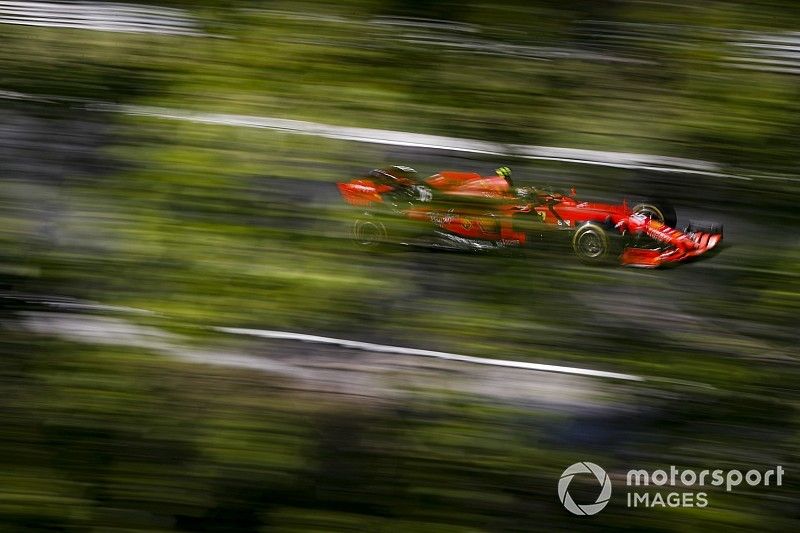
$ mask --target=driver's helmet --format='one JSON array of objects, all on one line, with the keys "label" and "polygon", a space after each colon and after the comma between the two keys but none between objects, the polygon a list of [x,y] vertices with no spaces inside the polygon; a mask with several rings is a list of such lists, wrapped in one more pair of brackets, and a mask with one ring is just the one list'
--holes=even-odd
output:
[{"label": "driver's helmet", "polygon": [[507,166],[501,166],[494,171],[498,176],[502,176],[508,182],[509,186],[513,186],[511,178],[511,169]]}]

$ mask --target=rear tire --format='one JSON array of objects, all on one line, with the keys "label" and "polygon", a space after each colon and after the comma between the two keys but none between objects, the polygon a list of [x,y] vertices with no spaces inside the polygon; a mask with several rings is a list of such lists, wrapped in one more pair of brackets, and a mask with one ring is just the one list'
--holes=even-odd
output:
[{"label": "rear tire", "polygon": [[367,218],[359,218],[354,221],[352,229],[352,235],[354,242],[360,246],[368,247],[372,247],[386,242],[388,238],[388,234],[385,225],[381,222]]}]

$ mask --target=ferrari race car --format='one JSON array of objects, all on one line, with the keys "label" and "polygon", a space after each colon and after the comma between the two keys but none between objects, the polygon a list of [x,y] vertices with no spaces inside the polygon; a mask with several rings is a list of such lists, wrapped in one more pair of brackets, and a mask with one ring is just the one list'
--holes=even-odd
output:
[{"label": "ferrari race car", "polygon": [[352,225],[353,240],[364,245],[393,241],[409,244],[404,235],[393,235],[392,227],[402,220],[423,227],[431,246],[473,251],[530,245],[553,235],[568,237],[572,249],[578,258],[587,263],[617,262],[623,265],[652,268],[701,256],[718,246],[723,236],[721,225],[690,226],[682,231],[675,229],[676,217],[674,209],[664,202],[648,201],[632,206],[578,201],[573,188],[568,194],[535,188],[512,188],[509,170],[505,166],[498,175],[488,176],[467,172],[443,171],[421,180],[411,167],[394,166],[373,170],[366,175],[336,184],[344,200],[360,210]]}]

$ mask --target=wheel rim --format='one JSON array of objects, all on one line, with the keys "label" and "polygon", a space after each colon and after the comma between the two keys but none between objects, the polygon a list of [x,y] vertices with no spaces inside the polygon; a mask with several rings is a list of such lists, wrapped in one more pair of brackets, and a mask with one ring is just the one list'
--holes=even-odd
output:
[{"label": "wheel rim", "polygon": [[654,206],[648,205],[643,205],[636,210],[636,213],[639,214],[644,215],[652,219],[664,223],[664,215],[659,209]]},{"label": "wheel rim", "polygon": [[590,258],[595,258],[601,255],[604,251],[604,247],[603,242],[599,235],[593,232],[586,232],[579,238],[578,245],[578,249],[583,256]]}]

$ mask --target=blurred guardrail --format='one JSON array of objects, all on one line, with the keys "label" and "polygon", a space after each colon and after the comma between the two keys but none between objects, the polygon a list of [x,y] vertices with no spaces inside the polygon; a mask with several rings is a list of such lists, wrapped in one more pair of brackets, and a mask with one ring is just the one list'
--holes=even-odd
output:
[{"label": "blurred guardrail", "polygon": [[184,35],[203,35],[191,17],[182,10],[162,7],[110,2],[49,2],[27,1],[0,1],[0,23],[27,26],[56,27],[121,32],[171,34]]},{"label": "blurred guardrail", "polygon": [[763,32],[698,25],[666,23],[625,22],[610,20],[584,20],[577,23],[577,33],[598,51],[609,56],[624,51],[626,58],[644,60],[648,57],[632,57],[632,44],[641,45],[653,44],[667,48],[679,49],[688,47],[700,50],[718,49],[729,51],[720,57],[722,64],[736,68],[795,75],[800,74],[800,31],[783,31]]}]

